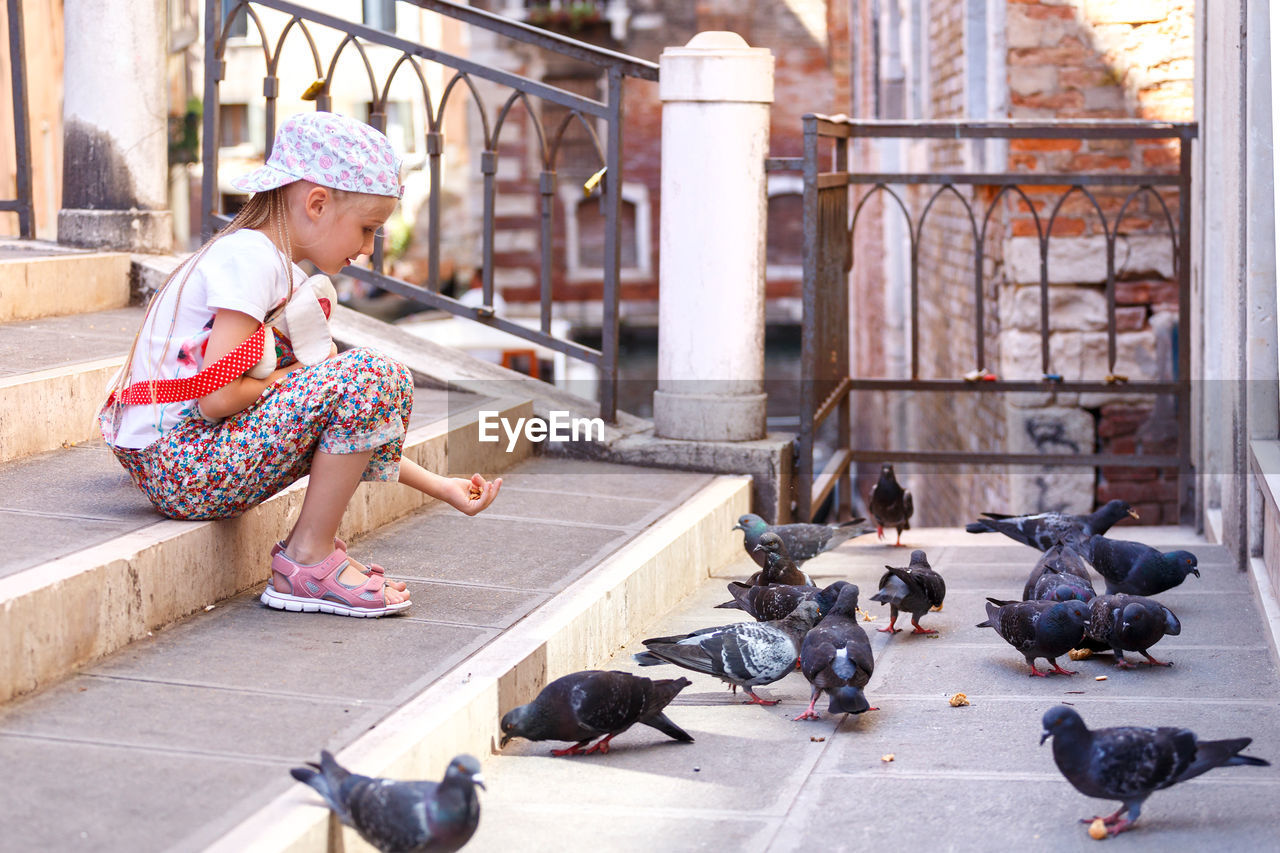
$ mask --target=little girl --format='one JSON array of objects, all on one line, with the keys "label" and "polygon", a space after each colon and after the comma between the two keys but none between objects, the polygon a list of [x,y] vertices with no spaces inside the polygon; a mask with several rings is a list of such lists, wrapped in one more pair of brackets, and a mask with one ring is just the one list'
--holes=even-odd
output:
[{"label": "little girl", "polygon": [[[152,300],[125,367],[114,381],[100,419],[103,435],[133,479],[162,514],[182,520],[235,517],[304,476],[311,475],[298,519],[290,534],[271,551],[272,578],[260,600],[276,609],[374,618],[405,609],[411,604],[404,583],[385,581],[380,565],[364,566],[350,558],[336,532],[348,502],[361,480],[397,480],[472,516],[489,506],[500,490],[501,479],[441,477],[400,456],[412,404],[412,380],[407,368],[367,348],[330,354],[309,367],[296,360],[288,339],[277,335],[274,359],[263,355],[263,324],[293,298],[312,298],[299,262],[306,260],[330,276],[372,250],[375,232],[387,221],[401,194],[398,160],[386,136],[364,124],[329,112],[292,116],[280,126],[268,163],[233,183],[253,196],[228,226],[179,267]],[[262,358],[274,369],[261,380],[248,373]]]}]

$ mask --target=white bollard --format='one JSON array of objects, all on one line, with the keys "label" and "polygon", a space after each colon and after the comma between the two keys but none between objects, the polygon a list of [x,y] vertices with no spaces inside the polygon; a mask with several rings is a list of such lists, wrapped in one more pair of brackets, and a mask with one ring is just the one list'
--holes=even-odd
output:
[{"label": "white bollard", "polygon": [[658,437],[702,441],[743,441],[761,439],[766,435],[766,395],[763,388],[765,235],[767,194],[764,164],[768,149],[770,108],[773,98],[773,55],[768,49],[752,47],[732,32],[703,32],[683,47],[666,48],[660,58],[659,92],[663,105],[661,175],[659,347],[658,389],[654,395],[655,432]]},{"label": "white bollard", "polygon": [[173,241],[167,197],[168,153],[166,68],[168,35],[165,0],[65,0],[64,133],[63,198],[58,225],[58,241],[78,246],[146,252],[168,252]]}]

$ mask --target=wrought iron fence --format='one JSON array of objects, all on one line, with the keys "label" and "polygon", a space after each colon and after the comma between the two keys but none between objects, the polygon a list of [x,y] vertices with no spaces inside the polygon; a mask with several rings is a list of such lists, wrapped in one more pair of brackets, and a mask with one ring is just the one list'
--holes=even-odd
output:
[{"label": "wrought iron fence", "polygon": [[32,186],[32,171],[23,23],[21,0],[7,0],[7,12],[10,71],[12,90],[13,123],[16,160],[16,199],[0,199],[0,211],[16,212],[18,218],[20,236],[25,239],[34,239],[35,231]]},{"label": "wrought iron fence", "polygon": [[[1191,488],[1190,239],[1191,141],[1197,136],[1196,124],[1116,120],[1035,122],[1015,121],[959,122],[853,121],[844,117],[804,116],[805,152],[802,160],[773,160],[771,167],[804,169],[803,382],[797,454],[797,517],[809,520],[837,485],[842,515],[850,511],[852,463],[892,461],[952,464],[1012,464],[1175,468],[1179,473],[1179,508],[1185,510]],[[953,393],[1074,392],[1131,396],[1172,395],[1176,400],[1176,452],[1132,455],[1116,453],[1053,454],[854,447],[851,432],[851,393],[857,391],[927,391]],[[1177,173],[851,173],[849,142],[862,138],[974,140],[1007,139],[1127,140],[1177,140]],[[860,213],[876,195],[903,215],[909,240],[910,377],[855,377],[850,370],[849,274],[855,262],[853,248]],[[1172,379],[1130,378],[1117,373],[1116,244],[1122,222],[1136,199],[1151,197],[1168,228],[1178,295],[1176,362]],[[1050,240],[1064,203],[1078,192],[1097,213],[1105,239],[1107,371],[1104,376],[1068,380],[1055,371],[1050,348],[1049,285]],[[988,329],[984,322],[984,249],[994,211],[1009,196],[1021,201],[1033,221],[1039,248],[1040,379],[1004,379],[986,371]],[[945,193],[961,201],[973,240],[974,375],[963,377],[922,377],[920,362],[920,240],[929,211]],[[837,444],[821,472],[815,472],[815,436],[833,413],[838,417]],[[1091,188],[1132,187],[1110,223]],[[895,187],[934,187],[922,207],[914,212]],[[986,187],[991,197],[980,216],[958,187]],[[1024,187],[1040,195],[1062,188],[1045,221]],[[1162,196],[1160,189],[1177,194],[1176,215]]]},{"label": "wrought iron fence", "polygon": [[[346,267],[345,274],[427,306],[507,332],[595,366],[600,374],[600,416],[616,420],[618,359],[622,118],[623,78],[657,81],[658,65],[446,0],[398,0],[403,6],[426,9],[502,36],[596,66],[605,79],[603,100],[585,96],[400,37],[396,34],[280,0],[242,0],[225,10],[220,0],[206,0],[203,160],[204,237],[230,219],[219,210],[217,187],[219,84],[226,76],[226,52],[232,24],[242,15],[261,43],[264,62],[263,93],[266,103],[265,145],[268,156],[275,132],[280,58],[290,39],[302,39],[315,70],[314,99],[319,110],[331,107],[330,91],[343,53],[352,50],[359,58],[369,86],[370,124],[385,131],[387,102],[396,76],[409,73],[420,83],[426,111],[425,146],[429,179],[427,245],[429,270],[424,286],[385,274],[381,239],[375,249],[372,268]],[[604,227],[601,346],[597,349],[552,335],[553,234],[557,163],[565,133],[574,122],[584,130],[597,156]],[[498,151],[503,131],[517,103],[525,107],[532,122],[539,159],[539,327],[531,328],[496,313],[494,305],[495,204]],[[479,116],[482,144],[479,161],[482,184],[481,305],[472,306],[440,293],[441,168],[444,114],[451,98],[471,98]],[[378,80],[368,54],[372,45],[400,53],[383,79]],[[476,81],[486,81],[511,91],[504,101],[487,111]],[[312,31],[321,28],[335,30],[343,36],[331,55],[323,58]],[[439,93],[431,92],[423,64],[436,63],[452,73]],[[565,113],[554,128],[545,126],[531,99],[563,108]],[[270,9],[288,16],[279,33],[269,34],[257,10]],[[604,140],[593,124],[605,124]]]}]

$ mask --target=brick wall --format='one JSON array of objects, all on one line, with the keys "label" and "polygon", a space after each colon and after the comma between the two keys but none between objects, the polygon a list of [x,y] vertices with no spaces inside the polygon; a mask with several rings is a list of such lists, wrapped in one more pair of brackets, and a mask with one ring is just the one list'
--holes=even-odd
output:
[{"label": "brick wall", "polygon": [[[1192,24],[1190,3],[1087,0],[1009,1],[1006,8],[1005,31],[1009,116],[1028,119],[1133,117],[1184,120],[1191,116]],[[1007,193],[993,212],[984,251],[985,365],[974,364],[973,236],[964,204],[949,191],[935,201],[919,240],[921,378],[954,378],[980,366],[1009,379],[1041,376],[1037,224],[1024,203]],[[894,426],[893,409],[880,404],[859,415],[863,446],[1035,452],[1173,452],[1175,413],[1170,399],[1136,404],[1113,395],[916,394]],[[1146,522],[1176,522],[1176,471],[1010,468],[1008,473],[971,468],[914,466],[907,475],[916,491],[919,524],[957,524],[979,510],[1088,509],[1090,503],[1121,496],[1138,506]],[[1069,378],[1103,379],[1107,372],[1104,227],[1092,200],[1076,192],[1063,199],[1052,226],[1050,369]],[[1137,379],[1171,377],[1176,304],[1168,230],[1158,199],[1145,193],[1127,205],[1117,248],[1117,372]],[[1176,171],[1177,143],[1013,139],[1006,148],[1009,171]],[[966,58],[963,4],[929,4],[926,118],[966,118]],[[868,245],[881,234],[857,235],[858,261],[851,283],[865,328],[875,328],[889,276]],[[973,168],[962,146],[916,142],[911,167],[936,171]],[[855,86],[868,85],[873,72],[869,1],[854,4],[859,31]],[[854,339],[853,361],[862,375],[884,375],[884,351]],[[1096,203],[1112,226],[1132,187],[1094,191]],[[1066,186],[1030,196],[1043,228]],[[960,190],[980,222],[995,190],[980,187],[975,194]],[[910,207],[918,218],[933,188],[911,192]],[[874,170],[875,156],[864,148],[861,166]],[[1176,197],[1163,198],[1176,222]]]}]

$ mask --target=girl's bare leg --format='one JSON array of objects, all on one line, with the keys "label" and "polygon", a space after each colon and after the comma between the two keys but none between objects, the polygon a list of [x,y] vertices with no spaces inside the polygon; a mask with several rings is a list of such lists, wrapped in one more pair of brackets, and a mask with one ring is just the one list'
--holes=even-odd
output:
[{"label": "girl's bare leg", "polygon": [[[288,557],[300,563],[309,565],[324,561],[333,551],[333,541],[344,513],[373,454],[371,450],[352,454],[333,454],[317,451],[313,457],[308,484],[299,517],[286,542]],[[365,567],[352,560],[339,576],[341,582],[350,586],[357,586],[368,580],[362,571]],[[383,589],[387,604],[399,603],[409,598],[403,584],[388,582]],[[277,588],[283,589],[288,587],[277,584]]]}]

